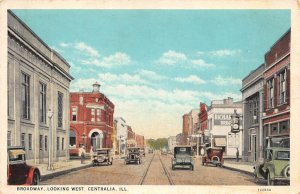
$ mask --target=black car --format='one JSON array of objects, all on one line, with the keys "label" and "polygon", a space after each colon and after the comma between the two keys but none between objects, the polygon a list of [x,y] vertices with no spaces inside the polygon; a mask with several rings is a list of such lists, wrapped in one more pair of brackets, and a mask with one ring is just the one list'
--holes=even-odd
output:
[{"label": "black car", "polygon": [[141,157],[140,148],[138,147],[130,147],[132,148],[128,148],[128,150],[127,154],[125,158],[125,164],[133,163],[140,164],[141,164]]},{"label": "black car", "polygon": [[176,166],[177,167],[185,168],[186,166],[189,167],[190,170],[193,170],[194,168],[194,161],[192,155],[192,150],[191,146],[185,145],[181,146],[178,146],[174,147],[174,155],[172,161],[172,170],[175,170]]}]

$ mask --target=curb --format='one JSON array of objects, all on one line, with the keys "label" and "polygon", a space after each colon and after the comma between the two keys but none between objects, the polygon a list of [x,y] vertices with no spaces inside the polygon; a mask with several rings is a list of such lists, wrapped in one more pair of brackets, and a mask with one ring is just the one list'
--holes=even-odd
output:
[{"label": "curb", "polygon": [[251,172],[244,170],[231,167],[230,167],[223,165],[222,167],[226,169],[234,171],[243,173],[248,175],[253,176],[253,172]]},{"label": "curb", "polygon": [[81,170],[83,169],[92,167],[92,164],[88,164],[88,165],[81,166],[73,168],[60,171],[51,173],[46,175],[42,175],[41,177],[41,181],[43,181],[54,178],[55,177],[70,173],[71,172]]}]

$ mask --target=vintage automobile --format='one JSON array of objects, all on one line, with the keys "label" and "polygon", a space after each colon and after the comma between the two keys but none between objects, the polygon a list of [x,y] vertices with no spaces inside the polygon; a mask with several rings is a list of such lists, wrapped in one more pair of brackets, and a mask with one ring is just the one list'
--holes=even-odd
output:
[{"label": "vintage automobile", "polygon": [[25,152],[24,147],[16,146],[12,147],[8,147],[7,152],[8,156],[7,169],[8,177],[7,181],[9,185],[38,185],[40,181],[41,175],[39,169],[36,167],[27,165],[26,162]]},{"label": "vintage automobile", "polygon": [[140,148],[140,155],[144,156],[145,158],[145,149],[144,148]]},{"label": "vintage automobile", "polygon": [[265,149],[265,158],[257,163],[254,167],[254,176],[256,180],[263,179],[267,180],[267,185],[273,185],[278,183],[276,182],[284,182],[289,184],[290,180],[290,153],[289,138],[274,138],[267,140],[267,146]]},{"label": "vintage automobile", "polygon": [[126,164],[132,163],[141,164],[140,148],[138,147],[130,147],[129,149],[128,147],[127,156],[126,156],[124,161],[125,163]]},{"label": "vintage automobile", "polygon": [[194,161],[192,155],[192,150],[191,146],[185,145],[181,145],[183,146],[175,146],[174,149],[174,154],[172,160],[172,170],[176,170],[174,169],[178,167],[184,168],[187,166],[188,166],[190,170],[194,170]]},{"label": "vintage automobile", "polygon": [[202,158],[202,165],[207,164],[205,165],[212,164],[216,166],[222,166],[224,162],[223,154],[223,150],[222,147],[207,147],[205,150],[205,154]]},{"label": "vintage automobile", "polygon": [[98,148],[100,149],[96,149],[96,150],[92,157],[92,162],[93,166],[99,165],[101,164],[112,165],[113,163],[113,158],[111,148]]},{"label": "vintage automobile", "polygon": [[153,149],[148,149],[148,153],[150,154],[151,153],[152,154],[153,153]]}]

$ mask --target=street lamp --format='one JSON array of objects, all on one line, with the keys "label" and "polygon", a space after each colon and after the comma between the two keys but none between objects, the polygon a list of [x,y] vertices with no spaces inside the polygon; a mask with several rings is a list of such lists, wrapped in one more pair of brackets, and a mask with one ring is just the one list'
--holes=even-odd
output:
[{"label": "street lamp", "polygon": [[47,113],[47,117],[49,118],[49,139],[48,154],[48,165],[47,170],[51,171],[55,169],[54,168],[52,162],[52,154],[53,156],[52,152],[53,146],[52,128],[52,124],[53,110],[52,112],[50,108]]},{"label": "street lamp", "polygon": [[86,137],[87,137],[85,133],[83,133],[81,137],[82,137],[83,141],[83,145],[85,149],[86,152]]}]

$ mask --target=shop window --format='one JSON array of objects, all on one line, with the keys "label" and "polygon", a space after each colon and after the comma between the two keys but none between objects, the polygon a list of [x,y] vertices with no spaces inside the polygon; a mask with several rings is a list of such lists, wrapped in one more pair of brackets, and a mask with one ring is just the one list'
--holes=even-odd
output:
[{"label": "shop window", "polygon": [[282,121],[284,122],[280,122],[279,125],[279,134],[286,133],[288,132],[289,126],[289,121]]},{"label": "shop window", "polygon": [[276,124],[271,124],[271,135],[275,135],[278,134],[278,123],[274,123]]}]

